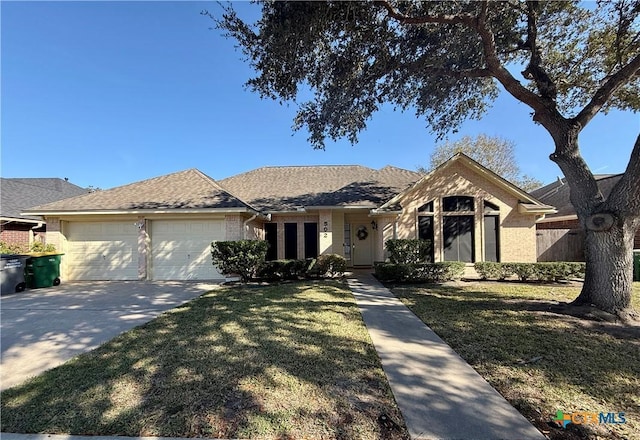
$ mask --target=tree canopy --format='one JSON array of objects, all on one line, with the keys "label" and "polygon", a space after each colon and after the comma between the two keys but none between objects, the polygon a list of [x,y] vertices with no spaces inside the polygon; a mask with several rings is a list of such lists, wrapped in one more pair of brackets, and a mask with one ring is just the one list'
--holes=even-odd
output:
[{"label": "tree canopy", "polygon": [[580,153],[578,137],[595,115],[613,108],[634,111],[640,110],[640,0],[619,0],[591,2],[569,1],[412,1],[376,0],[353,2],[301,2],[261,1],[262,17],[256,23],[246,23],[227,5],[217,23],[239,46],[257,74],[247,82],[248,87],[264,97],[295,103],[298,109],[293,128],[307,128],[311,145],[323,149],[325,139],[347,138],[354,144],[371,117],[386,102],[401,110],[413,110],[439,137],[456,129],[467,118],[479,119],[502,90],[531,108],[532,120],[546,128],[556,148],[549,158],[559,166],[571,189],[571,201],[586,232],[585,246],[586,270],[584,287],[575,304],[594,304],[621,317],[628,313],[631,297],[633,235],[640,225],[640,134],[633,145],[627,169],[606,199]]},{"label": "tree canopy", "polygon": [[430,156],[430,162],[428,167],[420,167],[417,171],[426,173],[434,169],[457,153],[463,153],[480,163],[502,177],[528,192],[539,187],[543,184],[535,178],[522,174],[515,156],[515,142],[496,136],[489,136],[482,134],[475,137],[465,136],[454,142],[447,141],[436,146]]},{"label": "tree canopy", "polygon": [[479,119],[499,92],[498,84],[539,113],[548,109],[579,120],[582,126],[598,111],[614,107],[622,109],[640,109],[638,66],[640,2],[625,0],[594,5],[566,1],[532,2],[513,1],[493,2],[459,1],[263,2],[262,18],[255,23],[244,23],[229,6],[218,25],[237,41],[258,75],[248,81],[248,86],[262,96],[287,101],[296,101],[301,90],[311,89],[313,98],[300,103],[294,127],[308,129],[313,147],[323,148],[325,139],[349,138],[354,143],[371,116],[386,101],[400,109],[416,111],[438,135],[442,135],[454,129],[467,118]]}]

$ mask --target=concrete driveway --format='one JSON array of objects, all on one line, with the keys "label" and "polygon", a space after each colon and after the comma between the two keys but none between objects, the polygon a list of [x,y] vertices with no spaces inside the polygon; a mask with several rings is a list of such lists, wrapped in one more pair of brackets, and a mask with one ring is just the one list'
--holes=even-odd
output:
[{"label": "concrete driveway", "polygon": [[4,390],[46,370],[61,364],[79,354],[93,349],[123,332],[148,321],[162,313],[217,287],[214,282],[131,282],[73,282],[50,288],[29,290],[21,293],[0,297],[0,347],[1,351],[0,374],[0,389]]}]

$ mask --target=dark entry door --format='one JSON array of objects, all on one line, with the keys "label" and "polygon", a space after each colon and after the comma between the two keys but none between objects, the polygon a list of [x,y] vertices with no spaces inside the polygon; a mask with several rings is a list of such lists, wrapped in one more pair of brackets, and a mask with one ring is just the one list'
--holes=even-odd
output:
[{"label": "dark entry door", "polygon": [[474,262],[474,216],[443,216],[443,223],[444,249],[444,261]]}]

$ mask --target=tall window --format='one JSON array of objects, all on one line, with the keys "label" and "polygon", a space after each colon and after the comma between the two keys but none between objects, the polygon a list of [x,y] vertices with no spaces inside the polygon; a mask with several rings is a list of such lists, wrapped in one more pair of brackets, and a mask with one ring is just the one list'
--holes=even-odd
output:
[{"label": "tall window", "polygon": [[430,244],[430,247],[428,255],[428,262],[433,262],[434,256],[434,202],[431,201],[418,208],[418,238],[422,240],[428,240]]},{"label": "tall window", "polygon": [[[444,261],[450,261],[475,262],[474,241],[474,198],[469,196],[450,196],[443,198],[443,239]],[[469,213],[465,215],[461,215],[461,213]]]},{"label": "tall window", "polygon": [[305,247],[304,252],[305,258],[316,258],[318,255],[318,223],[304,223],[304,243]]},{"label": "tall window", "polygon": [[277,232],[277,223],[266,223],[264,227],[265,227],[265,240],[269,245],[267,250],[266,259],[267,261],[274,260],[278,259]]},{"label": "tall window", "polygon": [[484,205],[484,261],[491,261],[496,262],[500,261],[499,248],[499,227],[500,223],[499,218],[499,206],[485,200]]},{"label": "tall window", "polygon": [[344,241],[343,245],[344,249],[344,256],[346,260],[350,261],[351,259],[351,227],[350,223],[345,222],[344,225]]},{"label": "tall window", "polygon": [[297,223],[284,223],[284,259],[297,259]]}]

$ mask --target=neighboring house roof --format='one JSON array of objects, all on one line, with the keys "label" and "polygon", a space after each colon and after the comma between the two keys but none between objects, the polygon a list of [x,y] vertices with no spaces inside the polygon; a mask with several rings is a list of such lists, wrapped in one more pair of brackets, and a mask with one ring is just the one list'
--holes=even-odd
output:
[{"label": "neighboring house roof", "polygon": [[1,206],[1,210],[0,215],[3,221],[15,221],[38,222],[42,220],[38,217],[20,214],[25,210],[32,207],[88,193],[88,190],[80,187],[60,178],[0,178]]},{"label": "neighboring house roof", "polygon": [[[424,176],[413,185],[411,189],[417,188],[436,174],[443,172],[454,164],[459,163],[474,170],[474,171],[518,198],[519,202],[518,209],[522,212],[533,214],[547,214],[555,212],[554,206],[544,203],[525,191],[495,173],[468,156],[462,153],[456,153],[456,154],[436,168]],[[380,207],[379,212],[399,210],[401,208],[398,204],[404,194],[399,194]]]},{"label": "neighboring house roof", "polygon": [[212,179],[196,169],[188,170],[146,180],[106,190],[97,191],[92,193],[36,207],[29,210],[30,213],[47,214],[54,212],[90,212],[150,210],[155,211],[178,209],[211,209],[252,210],[250,206],[224,189]]},{"label": "neighboring house roof", "polygon": [[[559,178],[558,180],[533,191],[532,194],[545,203],[555,206],[557,210],[557,213],[546,216],[545,220],[546,222],[567,218],[576,217],[576,212],[570,200],[570,189],[565,178]],[[594,175],[598,186],[604,197],[608,197],[613,188],[621,178],[623,174],[604,174],[600,175]]]},{"label": "neighboring house roof", "polygon": [[330,166],[294,166],[264,167],[221,180],[220,184],[256,208],[266,211],[282,211],[295,210],[302,207],[345,206],[378,206],[420,178],[419,173],[390,166],[377,170],[357,165],[332,165]]}]

